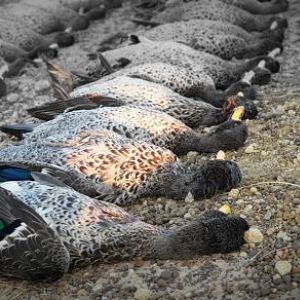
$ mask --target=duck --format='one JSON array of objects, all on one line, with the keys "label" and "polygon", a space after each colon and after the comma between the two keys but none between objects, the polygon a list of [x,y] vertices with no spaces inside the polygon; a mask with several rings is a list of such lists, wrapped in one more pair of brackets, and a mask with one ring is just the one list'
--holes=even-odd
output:
[{"label": "duck", "polygon": [[[80,73],[80,81],[77,76],[78,72],[74,71],[70,73],[57,64],[45,59],[48,72],[54,84],[62,85],[69,92],[85,83],[90,83],[95,81],[102,82],[108,81],[119,76],[125,76],[143,79],[152,82],[162,85],[169,88],[179,94],[187,97],[191,97],[195,99],[199,98],[218,107],[223,107],[227,99],[232,96],[236,96],[239,92],[247,99],[254,100],[256,97],[256,90],[251,84],[251,78],[246,81],[242,79],[228,87],[225,91],[217,90],[213,80],[210,76],[204,73],[197,73],[186,68],[166,63],[148,63],[142,64],[132,67],[125,68],[115,71],[104,58],[100,56],[101,61],[100,64],[108,65],[108,69],[109,74],[104,76],[86,74]],[[238,102],[246,107],[245,117],[249,118],[257,116],[249,113],[249,110],[254,112],[255,108],[248,100]]]},{"label": "duck", "polygon": [[261,14],[265,15],[270,14],[274,14],[281,13],[287,10],[289,6],[289,4],[287,0],[275,0],[264,2],[257,0],[219,0],[222,2],[236,6],[245,10],[253,14]]},{"label": "duck", "polygon": [[59,279],[69,269],[70,253],[57,236],[55,232],[34,209],[24,203],[15,196],[7,189],[0,187],[0,201],[1,205],[0,210],[0,275],[21,279],[40,281],[53,281]]},{"label": "duck", "polygon": [[[263,15],[271,14],[275,14],[280,13],[286,11],[289,5],[288,1],[286,0],[258,1],[260,0],[218,0],[221,2],[235,6],[240,8],[252,14],[265,14]],[[183,0],[161,1],[150,1],[142,1],[135,7],[146,9],[148,8],[160,10],[167,9],[172,6],[179,5],[189,2],[195,2],[198,0]]]},{"label": "duck", "polygon": [[69,43],[65,36],[58,35],[57,37],[52,38],[41,35],[27,28],[21,23],[3,19],[0,18],[0,39],[15,46],[24,50],[30,53],[39,52],[37,51],[56,54],[58,46],[64,46]]},{"label": "duck", "polygon": [[[233,83],[239,81],[244,73],[254,68],[258,75],[253,78],[253,84],[265,84],[270,81],[271,75],[269,71],[274,72],[278,72],[280,67],[279,62],[274,58],[267,56],[260,56],[244,61],[245,60],[228,61],[214,55],[201,51],[196,50],[184,44],[171,41],[151,41],[147,39],[140,39],[140,43],[103,52],[102,54],[112,67],[118,66],[120,59],[126,58],[129,62],[124,68],[132,67],[140,64],[160,62],[187,68],[197,73],[204,73],[210,76],[213,80],[217,89],[226,89]],[[263,60],[266,62],[264,69],[255,67]]]},{"label": "duck", "polygon": [[[138,257],[144,260],[155,259],[189,259],[215,253],[227,253],[238,250],[246,242],[244,236],[250,228],[246,220],[238,216],[228,215],[216,210],[207,211],[185,225],[178,226],[168,229],[141,221],[118,206],[83,195],[67,187],[53,185],[50,178],[50,182],[23,181],[7,182],[0,184],[0,218],[2,226],[0,228],[0,275],[19,278],[24,280],[45,281],[51,282],[57,280],[66,272],[96,262],[108,263],[133,259]],[[22,232],[22,238],[17,233]],[[18,261],[18,267],[14,266]]]},{"label": "duck", "polygon": [[[9,125],[0,127],[2,131],[16,135],[23,138],[22,143],[40,142],[44,142],[48,139],[63,143],[69,139],[81,135],[87,135],[91,136],[99,131],[105,130],[109,130],[131,139],[147,142],[162,147],[169,149],[177,155],[184,155],[191,151],[196,151],[202,153],[207,153],[216,152],[220,150],[236,150],[242,146],[247,138],[247,126],[241,120],[244,110],[242,106],[235,109],[230,119],[219,125],[211,132],[207,134],[200,135],[180,121],[172,117],[165,113],[152,110],[147,110],[132,106],[122,106],[120,107],[105,107],[88,111],[88,110],[75,111],[60,115],[54,119],[36,126],[32,124],[18,125]],[[65,128],[62,133],[61,128]]]},{"label": "duck", "polygon": [[287,20],[279,16],[273,15],[254,15],[236,6],[225,3],[219,0],[202,0],[202,1],[183,3],[180,5],[174,5],[156,14],[151,18],[151,22],[158,24],[169,23],[167,22],[185,21],[193,19],[202,19],[218,20],[231,23],[241,27],[248,31],[263,31],[269,29],[271,25],[276,20],[281,27],[286,28],[287,26]]},{"label": "duck", "polygon": [[[31,174],[30,168],[37,172],[45,168],[56,178],[80,192],[92,197],[100,197],[110,195],[106,201],[112,202],[122,206],[133,202],[142,197],[163,196],[182,201],[190,193],[198,200],[210,197],[218,193],[227,191],[238,186],[241,180],[241,171],[235,162],[223,160],[215,160],[207,161],[196,169],[192,171],[185,167],[175,154],[168,149],[144,142],[136,141],[107,130],[103,130],[96,134],[71,137],[63,143],[56,142],[54,136],[53,141],[12,145],[0,149],[2,182],[4,181],[6,172],[12,168],[10,163],[16,163],[25,165],[21,170],[21,174]],[[13,172],[13,177],[19,178],[20,171]],[[60,167],[59,171],[50,166]],[[13,180],[11,175],[8,180]],[[25,168],[30,169],[27,173]]]},{"label": "duck", "polygon": [[88,28],[91,20],[100,19],[104,17],[106,13],[105,7],[99,6],[99,8],[90,10],[86,13],[78,12],[71,8],[63,5],[60,1],[54,1],[48,2],[36,0],[22,0],[21,3],[35,7],[40,8],[49,12],[59,19],[59,21],[63,23],[65,27],[74,31],[83,30]]},{"label": "duck", "polygon": [[[133,78],[125,76],[121,76],[108,81],[102,82],[94,82],[76,88],[69,94],[68,99],[46,103],[40,106],[26,110],[33,116],[42,119],[50,119],[59,114],[66,111],[82,109],[91,109],[101,106],[123,106],[133,105],[141,107],[143,109],[152,109],[164,112],[173,117],[181,121],[188,126],[192,127],[217,125],[227,120],[235,104],[228,107],[226,102],[223,108],[218,108],[206,102],[185,97],[162,85],[137,78]],[[118,102],[114,105],[115,99]]]},{"label": "duck", "polygon": [[235,26],[218,21],[204,20],[190,20],[163,24],[140,33],[139,35],[153,41],[172,41],[181,42],[190,46],[195,49],[207,52],[208,53],[213,54],[226,60],[230,60],[234,57],[238,59],[249,58],[261,55],[265,55],[276,48],[282,49],[282,46],[280,42],[270,40],[269,38],[259,39],[253,37],[250,39],[244,39],[240,36],[233,34],[236,31],[230,32],[229,28]]}]

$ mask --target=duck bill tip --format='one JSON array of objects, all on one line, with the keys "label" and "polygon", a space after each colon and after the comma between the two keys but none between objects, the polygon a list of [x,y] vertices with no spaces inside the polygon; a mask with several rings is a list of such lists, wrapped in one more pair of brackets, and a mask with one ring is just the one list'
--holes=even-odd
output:
[{"label": "duck bill tip", "polygon": [[241,121],[243,116],[245,112],[245,110],[244,106],[239,106],[235,108],[232,114],[230,119],[234,121]]}]

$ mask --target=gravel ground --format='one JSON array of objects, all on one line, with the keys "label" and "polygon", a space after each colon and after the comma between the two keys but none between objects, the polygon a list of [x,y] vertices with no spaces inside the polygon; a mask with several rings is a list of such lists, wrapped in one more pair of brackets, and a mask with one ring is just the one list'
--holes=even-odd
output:
[{"label": "gravel ground", "polygon": [[[97,264],[66,275],[59,281],[51,284],[31,283],[20,281],[0,279],[0,299],[139,299],[299,299],[300,291],[300,180],[300,139],[299,135],[300,91],[300,6],[298,0],[290,0],[290,10],[284,14],[288,17],[289,25],[286,35],[284,52],[279,58],[282,70],[272,78],[272,83],[259,89],[260,96],[257,100],[259,111],[259,118],[248,122],[250,135],[245,147],[236,152],[229,152],[225,155],[239,163],[244,177],[240,188],[205,201],[179,203],[169,199],[143,199],[138,203],[127,208],[131,212],[147,222],[168,227],[178,223],[186,222],[205,210],[219,207],[224,204],[229,204],[234,213],[244,216],[250,224],[259,228],[264,234],[264,241],[258,245],[245,245],[240,252],[226,255],[213,255],[187,261],[137,261],[114,264]],[[45,67],[41,65],[38,70],[30,66],[25,69],[24,74],[8,81],[8,95],[0,101],[0,124],[19,122],[29,119],[25,109],[53,99],[49,79]],[[77,36],[77,43],[73,46],[62,50],[57,62],[66,68],[81,70],[85,67],[88,53],[96,50],[102,40],[117,32],[124,31],[136,31],[141,29],[126,19],[131,12],[130,7],[125,6],[111,13],[105,20],[94,22],[87,31],[80,32]],[[189,153],[184,159],[188,165],[210,157]],[[12,143],[4,134],[0,134],[0,144]]]}]

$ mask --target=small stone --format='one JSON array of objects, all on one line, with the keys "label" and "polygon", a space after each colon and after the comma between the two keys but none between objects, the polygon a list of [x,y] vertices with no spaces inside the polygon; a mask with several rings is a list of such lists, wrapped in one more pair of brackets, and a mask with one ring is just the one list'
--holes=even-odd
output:
[{"label": "small stone", "polygon": [[296,115],[296,111],[294,110],[288,110],[288,115],[293,116],[295,116]]},{"label": "small stone", "polygon": [[[293,204],[298,205],[300,204],[300,198],[294,198],[293,200]],[[299,156],[300,158],[300,155]],[[300,160],[300,159],[299,158],[299,160]]]},{"label": "small stone", "polygon": [[159,287],[164,288],[168,287],[167,286],[167,282],[163,279],[159,279],[157,283]]},{"label": "small stone", "polygon": [[255,187],[251,187],[250,190],[250,191],[252,194],[256,194],[258,191],[259,190]]},{"label": "small stone", "polygon": [[276,229],[271,227],[272,228],[269,228],[266,232],[267,235],[269,236],[273,234],[275,234],[273,233],[277,230]]},{"label": "small stone", "polygon": [[6,99],[8,103],[16,103],[19,99],[19,95],[15,93],[11,93],[7,95]]},{"label": "small stone", "polygon": [[138,288],[134,294],[134,299],[139,300],[146,300],[150,299],[151,295],[151,293],[149,289],[145,288]]},{"label": "small stone", "polygon": [[287,234],[286,232],[280,231],[279,231],[276,237],[278,238],[276,239],[282,239],[282,240],[287,242],[291,241],[291,239]]},{"label": "small stone", "polygon": [[160,274],[160,278],[164,279],[165,280],[170,280],[172,277],[172,272],[168,270],[163,270]]},{"label": "small stone", "polygon": [[35,89],[37,92],[41,92],[47,90],[51,88],[51,85],[49,81],[47,80],[41,80],[35,83]]},{"label": "small stone", "polygon": [[244,233],[244,238],[247,243],[261,243],[263,240],[263,235],[258,228],[254,227],[252,227]]},{"label": "small stone", "polygon": [[192,159],[196,158],[199,154],[198,152],[193,151],[189,151],[186,156],[187,156],[188,159]]},{"label": "small stone", "polygon": [[228,195],[230,197],[235,200],[237,200],[239,195],[239,190],[237,189],[231,189],[231,190]]},{"label": "small stone", "polygon": [[253,207],[253,206],[249,204],[245,207],[244,211],[247,215],[248,214],[252,211]]},{"label": "small stone", "polygon": [[184,215],[184,219],[187,219],[188,220],[192,218],[191,214],[188,212]]},{"label": "small stone", "polygon": [[261,152],[261,156],[267,156],[268,154],[266,151],[262,150]]},{"label": "small stone", "polygon": [[283,261],[277,261],[275,264],[275,268],[278,273],[282,276],[283,276],[290,273],[292,269],[292,266],[290,262],[288,261],[281,260]]},{"label": "small stone", "polygon": [[190,191],[185,198],[185,203],[193,203],[195,201],[194,198],[194,197]]},{"label": "small stone", "polygon": [[272,216],[272,214],[270,210],[268,210],[265,215],[264,218],[264,220],[270,220]]},{"label": "small stone", "polygon": [[103,285],[102,281],[103,281],[101,277],[100,279],[98,279],[95,283],[93,288],[93,292],[97,294],[101,294],[101,293],[103,289]]},{"label": "small stone", "polygon": [[245,258],[249,257],[248,256],[248,254],[246,252],[242,251],[240,253],[240,257]]},{"label": "small stone", "polygon": [[297,241],[294,241],[292,246],[295,250],[300,251],[300,240],[295,240]]},{"label": "small stone", "polygon": [[256,151],[252,143],[251,146],[250,144],[247,148],[246,146],[245,153],[248,154],[255,153]]},{"label": "small stone", "polygon": [[240,199],[236,201],[236,204],[240,206],[243,206],[245,203],[246,202],[242,199]]}]

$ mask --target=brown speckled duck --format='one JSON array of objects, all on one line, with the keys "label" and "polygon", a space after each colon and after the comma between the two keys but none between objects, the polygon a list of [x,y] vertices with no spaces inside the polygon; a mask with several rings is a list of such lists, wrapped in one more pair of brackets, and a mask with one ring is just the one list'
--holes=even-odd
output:
[{"label": "brown speckled duck", "polygon": [[0,275],[19,278],[27,280],[52,281],[57,279],[70,269],[77,268],[97,261],[104,262],[113,262],[135,258],[152,259],[189,259],[202,255],[216,253],[226,253],[238,250],[245,243],[244,236],[249,227],[245,220],[236,216],[228,216],[218,211],[207,212],[184,226],[179,226],[168,229],[142,222],[119,207],[109,203],[93,199],[78,193],[71,189],[53,184],[51,177],[47,176],[43,183],[28,181],[7,182],[0,184]]}]

